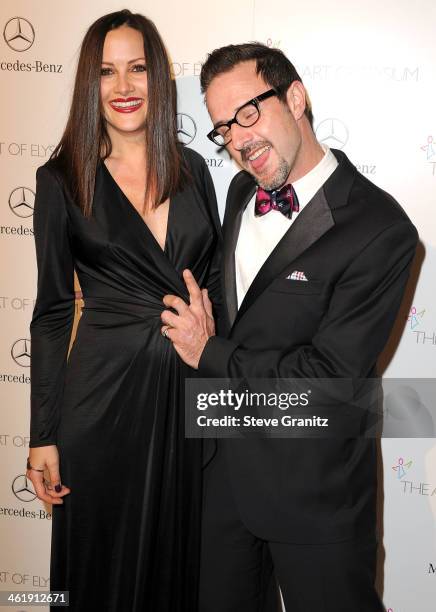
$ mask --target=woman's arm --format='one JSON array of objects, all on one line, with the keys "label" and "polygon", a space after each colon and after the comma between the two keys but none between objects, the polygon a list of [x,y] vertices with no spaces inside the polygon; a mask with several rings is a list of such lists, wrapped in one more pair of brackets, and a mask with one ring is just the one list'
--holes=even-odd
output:
[{"label": "woman's arm", "polygon": [[[30,446],[27,476],[31,479],[38,497],[45,502],[58,505],[63,503],[62,497],[69,493],[70,489],[61,484],[58,450],[56,446],[56,433],[62,401],[66,362],[74,315],[74,293],[73,260],[70,244],[65,194],[57,177],[45,166],[37,170],[37,182],[34,212],[34,230],[38,272],[37,297],[30,326],[32,346],[31,357],[31,407]],[[43,469],[49,472],[50,482],[45,481]]]},{"label": "woman's arm", "polygon": [[74,297],[73,258],[70,246],[66,200],[63,188],[58,178],[46,167],[40,167],[37,172],[37,182],[34,215],[34,226],[36,253],[38,272],[37,296],[30,327],[32,346],[31,371],[31,412],[30,447],[36,447],[56,444],[56,433],[62,400],[66,362],[74,315]]}]

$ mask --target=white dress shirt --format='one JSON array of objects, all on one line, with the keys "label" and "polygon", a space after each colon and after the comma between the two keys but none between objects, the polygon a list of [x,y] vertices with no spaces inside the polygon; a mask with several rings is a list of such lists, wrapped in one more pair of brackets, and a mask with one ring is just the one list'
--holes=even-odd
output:
[{"label": "white dress shirt", "polygon": [[273,210],[262,216],[255,217],[255,194],[248,204],[242,216],[241,225],[235,253],[235,262],[237,297],[239,308],[249,288],[261,267],[297,217],[337,167],[338,163],[333,154],[327,146],[321,145],[325,153],[320,162],[309,172],[293,184],[299,203],[299,213],[294,212],[290,220],[279,211]]}]

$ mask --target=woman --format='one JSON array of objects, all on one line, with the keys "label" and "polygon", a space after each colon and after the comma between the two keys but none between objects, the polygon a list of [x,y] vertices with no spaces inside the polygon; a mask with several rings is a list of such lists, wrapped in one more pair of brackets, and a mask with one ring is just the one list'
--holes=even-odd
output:
[{"label": "woman", "polygon": [[[176,142],[175,93],[166,52],[155,25],[144,17],[125,10],[104,16],[89,28],[81,48],[71,110],[66,130],[50,161],[38,170],[34,221],[38,270],[38,293],[31,326],[33,348],[32,363],[31,436],[28,472],[40,499],[53,504],[51,589],[70,591],[70,611],[151,612],[194,612],[196,608],[200,513],[201,449],[199,441],[184,439],[183,380],[192,373],[180,360],[169,342],[161,333],[162,296],[175,293],[188,300],[181,272],[190,267],[200,285],[208,287],[211,298],[217,298],[218,279],[216,253],[220,230],[213,187],[204,159]],[[68,364],[66,360],[74,313],[73,268],[77,272],[85,303]],[[49,470],[50,483],[43,480],[43,469]]]}]

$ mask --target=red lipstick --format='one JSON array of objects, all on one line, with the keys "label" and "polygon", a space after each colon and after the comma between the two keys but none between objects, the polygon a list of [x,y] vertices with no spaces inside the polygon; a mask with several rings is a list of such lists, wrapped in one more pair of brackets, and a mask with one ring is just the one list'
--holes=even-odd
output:
[{"label": "red lipstick", "polygon": [[117,112],[124,113],[131,113],[137,110],[143,105],[144,101],[142,98],[132,97],[126,98],[118,98],[114,99],[109,102],[111,108]]}]

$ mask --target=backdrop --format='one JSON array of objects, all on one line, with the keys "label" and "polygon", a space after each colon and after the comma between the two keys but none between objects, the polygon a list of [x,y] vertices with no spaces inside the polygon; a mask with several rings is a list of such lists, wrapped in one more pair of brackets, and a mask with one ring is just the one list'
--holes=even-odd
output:
[{"label": "backdrop", "polygon": [[[420,233],[421,245],[405,303],[389,345],[381,361],[386,377],[435,378],[436,332],[434,281],[436,270],[436,140],[435,102],[436,98],[436,4],[431,0],[368,0],[364,2],[308,0],[304,3],[293,0],[221,0],[216,3],[197,0],[150,2],[131,1],[127,7],[153,18],[168,47],[179,94],[179,139],[205,156],[216,186],[222,214],[227,186],[236,169],[204,136],[211,126],[199,91],[198,74],[207,52],[225,44],[257,40],[283,49],[298,68],[312,99],[318,140],[345,151],[365,176],[394,195],[407,211]],[[1,89],[0,137],[0,233],[1,267],[0,310],[2,339],[0,346],[0,590],[49,589],[49,559],[50,509],[36,499],[31,484],[23,475],[28,446],[30,341],[28,328],[37,289],[32,223],[36,168],[44,163],[58,140],[66,119],[79,45],[89,24],[101,15],[124,7],[117,1],[2,0],[0,11],[0,67]],[[383,539],[379,579],[386,607],[391,612],[433,612],[436,599],[436,452],[433,438],[383,440],[383,463],[381,467],[381,532]],[[24,606],[3,609],[26,612]]]}]

